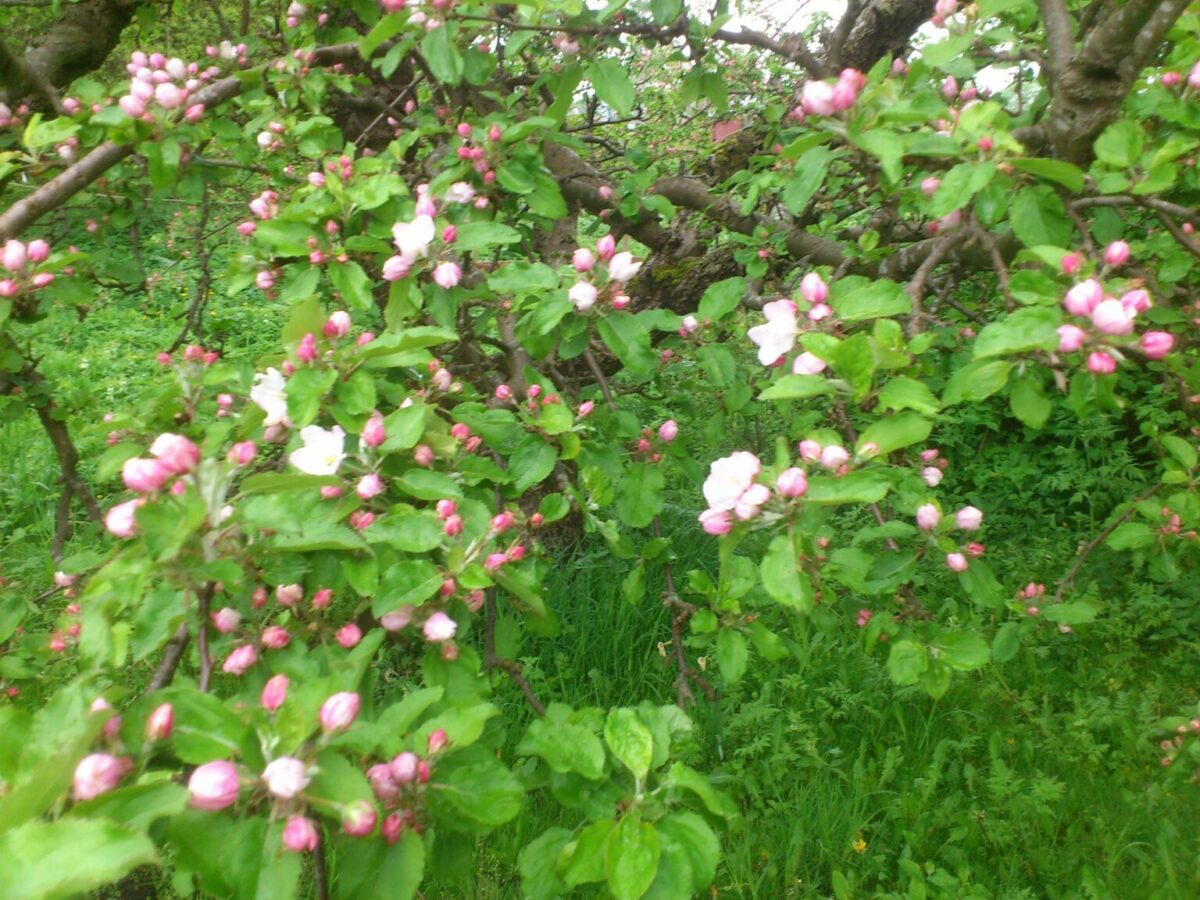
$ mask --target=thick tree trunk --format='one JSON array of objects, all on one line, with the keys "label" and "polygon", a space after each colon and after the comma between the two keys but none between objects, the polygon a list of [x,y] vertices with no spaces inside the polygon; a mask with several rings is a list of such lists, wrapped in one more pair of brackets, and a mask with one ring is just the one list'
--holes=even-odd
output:
[{"label": "thick tree trunk", "polygon": [[58,19],[39,37],[34,39],[15,65],[0,66],[0,100],[10,104],[41,92],[39,82],[44,82],[56,88],[66,87],[74,79],[101,66],[119,41],[122,32],[131,23],[139,0],[84,0],[74,4],[64,4]]}]

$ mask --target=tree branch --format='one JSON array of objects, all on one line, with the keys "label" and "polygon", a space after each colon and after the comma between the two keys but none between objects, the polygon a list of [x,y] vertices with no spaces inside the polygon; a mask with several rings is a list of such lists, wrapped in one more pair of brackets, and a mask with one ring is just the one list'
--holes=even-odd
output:
[{"label": "tree branch", "polygon": [[1102,530],[1097,536],[1080,550],[1074,562],[1060,581],[1052,602],[1057,603],[1061,601],[1064,592],[1068,585],[1072,583],[1079,569],[1094,550],[1121,524],[1136,510],[1136,504],[1150,497],[1161,488],[1162,484],[1154,484],[1140,493],[1130,501],[1128,507]]},{"label": "tree branch", "polygon": [[802,66],[815,78],[824,78],[827,74],[825,67],[820,64],[807,48],[803,35],[787,35],[781,40],[777,40],[762,32],[742,28],[738,33],[722,29],[715,32],[713,38],[730,44],[752,46],[769,51]]},{"label": "tree branch", "polygon": [[1048,51],[1047,67],[1052,85],[1056,82],[1061,74],[1072,61],[1075,51],[1073,22],[1064,0],[1038,0],[1038,6],[1046,34]]}]

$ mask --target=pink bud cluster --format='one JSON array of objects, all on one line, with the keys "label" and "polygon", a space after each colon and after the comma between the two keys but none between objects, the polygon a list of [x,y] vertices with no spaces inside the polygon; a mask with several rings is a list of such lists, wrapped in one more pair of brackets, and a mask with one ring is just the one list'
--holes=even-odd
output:
[{"label": "pink bud cluster", "polygon": [[429,735],[426,741],[426,757],[410,751],[401,752],[389,761],[374,764],[365,772],[373,792],[388,814],[382,823],[381,832],[388,844],[394,844],[407,829],[415,829],[418,833],[424,829],[422,818],[422,796],[430,781],[437,757],[449,747],[450,742],[445,730],[437,729]]},{"label": "pink bud cluster", "polygon": [[829,116],[845,111],[853,105],[867,82],[865,75],[856,69],[847,68],[841,72],[836,82],[832,85],[824,81],[808,81],[801,90],[801,106],[792,112],[792,118],[802,121],[805,115]]},{"label": "pink bud cluster", "polygon": [[27,244],[14,239],[8,239],[0,250],[0,268],[7,270],[8,276],[0,279],[0,299],[14,298],[25,289],[37,290],[48,286],[56,279],[53,273],[36,271],[36,267],[47,260],[51,251],[50,245],[43,239],[35,239]]},{"label": "pink bud cluster", "polygon": [[184,108],[184,118],[194,122],[201,118],[205,111],[203,104],[188,104],[189,97],[195,93],[220,70],[211,67],[202,71],[197,63],[184,63],[180,58],[168,58],[159,52],[148,54],[141,51],[134,51],[126,68],[132,77],[127,93],[119,98],[118,106],[131,118],[153,121],[152,109],[156,107],[169,111]]},{"label": "pink bud cluster", "polygon": [[[1058,352],[1071,353],[1085,348],[1089,343],[1095,345],[1086,360],[1087,369],[1097,375],[1111,374],[1116,371],[1118,357],[1114,355],[1111,339],[1130,336],[1134,333],[1136,316],[1153,306],[1149,293],[1140,287],[1128,290],[1118,299],[1107,295],[1103,284],[1095,278],[1090,278],[1076,284],[1067,291],[1063,299],[1063,307],[1072,315],[1090,320],[1090,330],[1073,323],[1064,324],[1057,329],[1059,337]],[[1172,349],[1176,340],[1170,332],[1149,330],[1140,334],[1136,345],[1145,356],[1152,360],[1163,359]],[[1124,241],[1115,241],[1106,248],[1104,259],[1107,267],[1120,267],[1128,261],[1131,250]],[[1076,254],[1068,254],[1063,261],[1063,271],[1070,273],[1078,271],[1082,259]]]},{"label": "pink bud cluster", "polygon": [[[578,248],[573,252],[572,265],[577,273],[586,274],[596,269],[598,262],[604,264],[607,277],[608,298],[614,310],[620,311],[630,307],[631,300],[624,290],[624,286],[637,274],[643,264],[628,252],[617,253],[615,238],[610,234],[599,238],[595,252],[587,248]],[[568,296],[578,312],[584,312],[594,307],[600,296],[600,289],[590,281],[581,279],[569,289]]]}]

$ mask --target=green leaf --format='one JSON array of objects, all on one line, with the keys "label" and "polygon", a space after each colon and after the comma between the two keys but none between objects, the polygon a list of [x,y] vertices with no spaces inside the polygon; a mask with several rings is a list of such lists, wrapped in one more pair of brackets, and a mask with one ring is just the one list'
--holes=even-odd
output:
[{"label": "green leaf", "polygon": [[601,881],[605,880],[605,851],[608,839],[615,827],[615,822],[610,819],[605,819],[593,823],[582,830],[577,840],[566,845],[561,853],[558,864],[558,870],[568,887],[575,887],[581,884]]},{"label": "green leaf", "polygon": [[510,226],[494,222],[468,222],[458,227],[454,246],[457,251],[465,252],[477,250],[493,246],[520,243],[521,233]]},{"label": "green leaf", "polygon": [[650,731],[642,722],[635,710],[628,708],[613,708],[609,713],[605,722],[604,733],[605,741],[614,756],[627,768],[631,771],[639,782],[644,781],[648,773],[653,754],[653,739]]},{"label": "green leaf", "polygon": [[88,801],[76,804],[70,813],[72,817],[106,819],[140,832],[148,830],[154,822],[164,817],[181,813],[187,806],[188,793],[182,786],[168,782],[160,782],[119,788]]},{"label": "green leaf", "polygon": [[1042,307],[1032,307],[1017,310],[1003,319],[989,324],[980,331],[973,346],[974,359],[981,359],[1023,353],[1035,350],[1054,350],[1058,344],[1057,328],[1062,322],[1061,315],[1056,308]]},{"label": "green leaf", "polygon": [[184,762],[195,765],[219,759],[229,759],[238,755],[247,732],[245,723],[217,697],[189,688],[176,688],[162,693],[173,703],[175,719],[171,740],[176,755]]},{"label": "green leaf", "polygon": [[988,565],[983,560],[973,559],[966,570],[958,574],[961,586],[975,604],[987,608],[995,609],[1003,605],[1005,598],[1003,589]]},{"label": "green leaf", "polygon": [[407,604],[419,605],[436,593],[444,579],[436,566],[427,559],[401,561],[387,569],[376,594],[372,599],[372,612],[378,618]]},{"label": "green leaf", "polygon": [[119,879],[136,867],[158,862],[154,844],[147,837],[110,821],[67,818],[52,822],[31,821],[0,836],[0,857],[3,861],[3,895],[14,900],[67,897],[88,892]]},{"label": "green leaf", "polygon": [[663,498],[664,480],[661,468],[655,464],[637,462],[630,465],[618,486],[615,508],[617,515],[624,524],[634,528],[642,528],[648,526],[663,509]]},{"label": "green leaf", "polygon": [[1053,407],[1053,402],[1044,396],[1040,381],[1027,375],[1017,380],[1014,384],[1009,397],[1011,410],[1014,416],[1027,426],[1034,429],[1041,429],[1048,419]]},{"label": "green leaf", "polygon": [[971,363],[955,372],[949,380],[943,392],[942,402],[945,407],[966,401],[971,402],[985,399],[1002,389],[1007,382],[1013,364],[1006,361],[996,360],[987,361],[980,360]]},{"label": "green leaf", "polygon": [[929,415],[936,414],[940,408],[940,403],[929,387],[922,382],[905,376],[897,376],[890,381],[879,391],[878,398],[881,407],[894,410],[909,409]]},{"label": "green leaf", "polygon": [[592,61],[588,68],[588,76],[601,100],[610,106],[622,117],[628,116],[632,110],[635,99],[635,89],[624,67],[614,60],[602,59]]},{"label": "green leaf", "polygon": [[435,790],[437,795],[474,822],[485,827],[495,827],[515,818],[520,809],[524,794],[523,786],[504,765],[494,760],[456,768],[446,777],[439,776]]},{"label": "green leaf", "polygon": [[1086,601],[1054,604],[1043,608],[1040,613],[1041,617],[1057,624],[1071,626],[1090,623],[1095,620],[1099,610],[1091,603]]},{"label": "green leaf", "polygon": [[553,471],[557,457],[557,453],[553,445],[549,444],[542,438],[536,435],[530,435],[515,450],[509,462],[509,471],[517,473],[513,489],[522,494],[532,486],[541,482]]},{"label": "green leaf", "polygon": [[873,443],[877,448],[873,455],[884,457],[901,448],[924,441],[929,435],[932,429],[932,422],[924,417],[915,413],[903,412],[891,416],[874,423],[862,433],[856,446],[858,455],[864,455],[864,448]]},{"label": "green leaf", "polygon": [[912,311],[912,302],[901,286],[888,279],[870,279],[860,276],[849,276],[834,282],[830,292],[830,302],[838,317],[845,322],[849,322],[908,313]]},{"label": "green leaf", "polygon": [[763,391],[758,398],[762,400],[792,400],[824,395],[833,393],[836,389],[830,380],[820,375],[796,375],[784,375]]},{"label": "green leaf", "polygon": [[651,372],[656,370],[659,364],[659,357],[650,346],[650,334],[641,321],[627,313],[614,313],[597,320],[597,331],[606,345],[620,360],[623,365],[636,372]]},{"label": "green leaf", "polygon": [[991,655],[994,662],[999,663],[1004,663],[1015,657],[1020,647],[1021,628],[1019,622],[1007,622],[998,629],[991,646]]},{"label": "green leaf", "polygon": [[1123,118],[1108,126],[1095,141],[1094,148],[1097,159],[1115,168],[1132,168],[1141,156],[1145,139],[1145,133],[1141,126],[1131,119]]},{"label": "green leaf", "polygon": [[286,493],[297,491],[314,491],[326,485],[340,485],[344,479],[338,476],[315,476],[265,472],[249,476],[240,483],[240,493],[244,495]]},{"label": "green leaf", "polygon": [[607,839],[605,855],[605,868],[608,885],[616,900],[637,900],[647,891],[654,879],[660,856],[660,840],[652,824],[642,822],[640,814],[635,809],[626,813]]},{"label": "green leaf", "polygon": [[934,643],[934,648],[951,668],[960,671],[970,671],[983,667],[990,660],[990,649],[983,637],[977,634],[965,632],[943,633]]},{"label": "green leaf", "polygon": [[556,863],[561,853],[571,839],[571,832],[564,828],[555,827],[549,829],[525,846],[519,854],[518,865],[521,877],[522,896],[527,900],[553,900],[570,890],[556,871]]},{"label": "green leaf", "polygon": [[456,481],[444,473],[423,469],[414,468],[407,471],[401,476],[393,480],[392,484],[402,491],[418,499],[433,501],[444,498],[458,498],[462,496],[461,489]]},{"label": "green leaf", "polygon": [[1044,185],[1020,188],[1015,197],[1009,214],[1014,234],[1027,247],[1046,245],[1065,247],[1070,245],[1073,235],[1073,225],[1068,217],[1062,200],[1054,190]]},{"label": "green leaf", "polygon": [[942,217],[953,211],[967,206],[975,195],[990,183],[996,172],[995,164],[990,161],[962,163],[955,166],[941,178],[939,186],[930,203],[930,214],[935,217]]},{"label": "green leaf", "polygon": [[1162,435],[1160,440],[1164,448],[1186,469],[1190,470],[1196,467],[1198,462],[1198,455],[1195,446],[1190,442],[1175,435]]},{"label": "green leaf", "polygon": [[790,538],[786,535],[778,535],[772,541],[760,565],[762,583],[767,592],[776,602],[806,614],[813,610],[814,594],[808,575],[799,569],[797,557]]},{"label": "green leaf", "polygon": [[370,311],[374,304],[371,289],[371,280],[365,271],[357,262],[348,261],[344,263],[335,263],[327,268],[330,278],[335,288],[350,308],[363,312]]},{"label": "green leaf", "polygon": [[722,677],[730,684],[735,684],[740,681],[747,667],[749,654],[746,638],[741,632],[731,628],[723,628],[718,632],[716,644],[716,657]]},{"label": "green leaf", "polygon": [[1125,522],[1114,529],[1105,542],[1108,547],[1118,551],[1138,549],[1150,546],[1155,540],[1155,534],[1147,524],[1139,522]]},{"label": "green leaf", "polygon": [[736,309],[746,295],[746,280],[740,276],[723,280],[709,285],[700,300],[697,311],[698,317],[702,320],[717,321]]},{"label": "green leaf", "polygon": [[690,791],[698,797],[710,813],[728,819],[734,819],[737,815],[737,808],[727,796],[714,788],[708,778],[683,763],[676,762],[672,766],[663,782],[667,786]]},{"label": "green leaf", "polygon": [[692,892],[702,892],[714,880],[720,855],[720,843],[712,829],[701,816],[687,810],[677,810],[654,823],[662,838],[676,843],[683,849],[689,861],[693,877]]},{"label": "green leaf", "polygon": [[590,780],[596,780],[603,775],[606,756],[600,737],[564,704],[552,703],[548,709],[546,716],[531,722],[517,749],[519,753],[540,756],[554,772],[576,772]]},{"label": "green leaf", "polygon": [[398,408],[384,418],[383,422],[386,437],[380,448],[381,453],[390,453],[415,447],[424,432],[427,408],[424,404],[415,403],[407,407]]},{"label": "green leaf", "polygon": [[793,176],[785,186],[782,197],[784,205],[794,216],[802,213],[811,199],[821,187],[835,154],[826,147],[817,147],[804,154],[795,168]]},{"label": "green leaf", "polygon": [[887,664],[889,676],[896,685],[905,686],[915,684],[929,666],[929,654],[925,645],[911,640],[902,640],[892,645]]},{"label": "green leaf", "polygon": [[1073,193],[1080,193],[1084,186],[1084,172],[1075,165],[1064,161],[1040,158],[1015,158],[1007,161],[1017,169],[1053,181],[1064,186]]},{"label": "green leaf", "polygon": [[334,881],[335,895],[339,900],[411,900],[415,896],[424,875],[425,848],[420,835],[411,829],[404,832],[394,845],[388,845],[384,839],[350,839],[340,844],[338,852],[338,878]]},{"label": "green leaf", "polygon": [[462,79],[464,68],[464,60],[454,41],[454,27],[445,22],[441,27],[435,28],[427,32],[421,43],[421,50],[431,72],[436,79],[444,84],[457,85]]},{"label": "green leaf", "polygon": [[838,478],[818,476],[811,478],[809,482],[809,489],[805,497],[808,502],[818,504],[874,503],[884,499],[891,487],[891,482],[887,475],[877,469],[853,471]]}]

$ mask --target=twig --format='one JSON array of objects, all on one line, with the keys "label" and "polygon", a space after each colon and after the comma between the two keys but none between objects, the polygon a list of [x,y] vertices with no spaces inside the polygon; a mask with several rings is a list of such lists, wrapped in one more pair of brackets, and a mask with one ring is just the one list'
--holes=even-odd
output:
[{"label": "twig", "polygon": [[913,303],[909,329],[910,335],[920,333],[924,316],[922,305],[926,282],[933,271],[953,246],[963,241],[965,234],[961,229],[955,229],[938,241],[916,271],[909,283],[906,290]]},{"label": "twig", "polygon": [[616,411],[616,407],[607,379],[590,349],[590,347],[583,352],[584,359],[593,375],[597,380],[604,400],[610,411]]},{"label": "twig", "polygon": [[1157,211],[1157,215],[1173,238],[1183,247],[1194,255],[1200,257],[1200,248],[1193,239],[1189,237],[1169,215],[1162,211]]},{"label": "twig", "polygon": [[[683,640],[683,627],[696,609],[694,605],[683,601],[676,592],[669,555],[665,555],[663,561],[664,589],[662,602],[671,612],[672,647],[675,657],[678,675],[676,679],[677,705],[682,709],[696,700],[688,681],[698,684],[708,701],[717,700],[717,694],[708,681],[688,661]],[[656,538],[662,539],[662,531],[659,517],[655,516],[651,523]]]},{"label": "twig", "polygon": [[198,618],[197,645],[198,649],[200,670],[198,686],[202,693],[208,691],[211,681],[213,662],[209,653],[208,640],[208,628],[210,604],[216,585],[210,581],[204,584],[198,592]]},{"label": "twig", "polygon": [[205,181],[202,188],[202,197],[199,222],[196,226],[194,252],[200,268],[200,277],[197,282],[192,299],[185,314],[185,322],[179,334],[166,352],[173,354],[185,341],[189,333],[201,341],[200,319],[209,294],[211,283],[210,261],[214,245],[204,239],[210,215],[208,185]]},{"label": "twig", "polygon": [[328,900],[329,894],[327,866],[325,856],[325,842],[324,837],[320,836],[313,855],[313,862],[316,900]]},{"label": "twig", "polygon": [[190,629],[188,623],[184,622],[177,630],[166,646],[164,654],[147,688],[147,694],[168,686],[171,682],[190,640]]},{"label": "twig", "polygon": [[1121,524],[1132,515],[1136,508],[1136,504],[1150,497],[1161,488],[1161,484],[1155,484],[1146,489],[1129,502],[1129,506],[1078,553],[1077,557],[1060,582],[1053,599],[1053,603],[1059,603],[1067,586],[1072,583],[1079,569],[1096,547],[1100,544]]},{"label": "twig", "polygon": [[520,663],[516,661],[499,657],[495,650],[495,627],[497,614],[495,594],[496,588],[487,588],[485,596],[485,656],[484,660],[485,670],[497,668],[505,672],[520,690],[529,704],[539,716],[545,716],[546,709],[523,675]]}]

